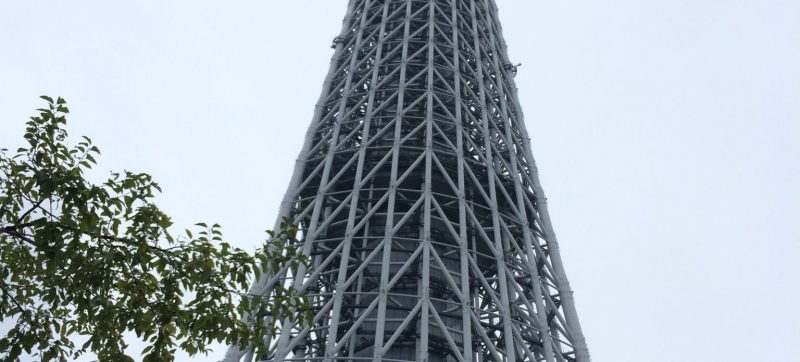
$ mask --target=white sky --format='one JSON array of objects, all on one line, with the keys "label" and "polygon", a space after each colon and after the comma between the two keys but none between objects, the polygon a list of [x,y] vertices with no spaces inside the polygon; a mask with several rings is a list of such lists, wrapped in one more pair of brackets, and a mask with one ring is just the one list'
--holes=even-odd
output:
[{"label": "white sky", "polygon": [[[567,271],[575,292],[579,314],[594,362],[800,361],[800,173],[800,3],[796,0],[689,0],[547,1],[499,0],[500,15],[513,62],[523,63],[516,80]],[[0,0],[0,147],[15,149],[21,144],[24,120],[40,105],[39,94],[66,97],[72,111],[68,126],[73,136],[90,135],[101,150],[100,171],[127,169],[151,173],[165,190],[158,200],[180,226],[200,221],[220,222],[231,242],[250,250],[263,239],[263,230],[272,227],[332,54],[331,39],[338,33],[345,8],[344,1],[44,1]]]}]

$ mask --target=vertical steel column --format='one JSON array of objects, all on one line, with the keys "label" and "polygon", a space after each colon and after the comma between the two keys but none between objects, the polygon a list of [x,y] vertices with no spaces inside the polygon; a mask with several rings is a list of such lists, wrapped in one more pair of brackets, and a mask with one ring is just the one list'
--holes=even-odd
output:
[{"label": "vertical steel column", "polygon": [[427,75],[426,127],[425,140],[425,171],[423,184],[424,202],[423,229],[422,242],[423,241],[421,294],[422,304],[420,323],[420,342],[418,346],[418,361],[428,361],[428,356],[430,313],[430,270],[431,236],[431,204],[432,160],[433,106],[434,52],[434,28],[435,24],[434,11],[434,2],[428,2],[429,11],[427,52],[428,56],[426,71]]},{"label": "vertical steel column", "polygon": [[[374,69],[381,65],[383,53],[383,44],[385,39],[386,25],[388,14],[389,2],[384,2],[379,30],[379,38],[376,47],[376,51],[369,91],[366,115],[364,120],[364,124],[361,148],[359,155],[359,171],[355,182],[359,184],[365,155],[367,151],[366,148],[370,135],[370,128],[371,120],[375,107],[375,96],[380,73]],[[362,297],[361,293],[364,277],[363,273],[359,277],[359,282],[357,292],[359,293],[356,297],[356,305],[360,305]],[[354,334],[349,341],[350,355],[354,355],[358,335]],[[368,220],[364,229],[363,244],[365,249],[368,244],[369,229],[370,227]],[[375,186],[372,182],[370,188],[370,203],[366,209],[371,209],[371,202]],[[356,217],[350,217],[347,223],[352,223]],[[351,208],[351,213],[355,212],[355,202]],[[384,241],[384,248],[387,246]],[[362,254],[366,252],[362,251]]]},{"label": "vertical steel column", "polygon": [[[341,310],[343,298],[345,291],[344,284],[347,276],[352,238],[353,227],[355,222],[355,216],[361,185],[361,178],[363,170],[364,153],[363,149],[367,143],[362,139],[362,150],[359,154],[355,180],[350,198],[351,202],[349,210],[349,215],[343,242],[344,246],[340,259],[337,281],[337,287],[334,297],[334,305],[331,313],[331,320],[328,332],[328,341],[326,345],[325,362],[331,362],[334,355],[332,351],[336,345],[339,321],[341,317]],[[365,0],[356,45],[354,52],[358,53],[363,36],[363,31],[367,20],[370,7],[372,0]],[[344,89],[349,89],[355,72],[355,68],[358,58],[357,53],[351,59],[350,73]],[[342,97],[339,114],[340,120],[337,124],[340,124],[346,109],[347,101],[347,95]],[[335,152],[329,152],[327,161],[332,162]],[[363,127],[368,128],[370,123],[369,120],[365,120]],[[326,164],[326,170],[330,168]]]},{"label": "vertical steel column", "polygon": [[479,31],[475,3],[471,1],[471,13],[473,21],[474,51],[477,64],[477,75],[479,87],[479,100],[481,111],[481,121],[483,125],[483,131],[485,154],[485,166],[487,170],[488,186],[490,192],[492,221],[497,263],[497,276],[501,301],[502,305],[498,305],[502,318],[505,353],[506,361],[515,361],[515,354],[511,318],[509,311],[509,291],[507,285],[505,260],[505,251],[503,246],[498,217],[499,212],[497,204],[496,188],[494,174],[495,174],[489,125],[489,120],[486,108],[486,80],[483,71],[483,58],[481,54],[480,32]]},{"label": "vertical steel column", "polygon": [[458,225],[459,241],[459,269],[462,295],[461,314],[463,327],[462,346],[464,362],[471,362],[475,353],[472,349],[471,302],[470,293],[470,282],[468,260],[469,247],[467,229],[466,202],[463,144],[464,135],[462,114],[463,108],[461,94],[461,73],[460,66],[459,31],[458,0],[451,0],[451,18],[453,50],[454,92],[455,101],[454,110],[456,129],[458,201],[459,215]]},{"label": "vertical steel column", "polygon": [[395,207],[397,192],[397,183],[400,148],[401,131],[403,122],[403,107],[406,76],[406,62],[408,55],[408,41],[410,30],[411,0],[405,0],[405,11],[400,70],[398,88],[396,113],[392,147],[392,161],[389,184],[389,197],[388,201],[381,270],[379,289],[379,303],[374,345],[373,359],[378,362],[382,361],[386,318],[386,313],[388,294],[387,286],[389,281],[393,235]]}]

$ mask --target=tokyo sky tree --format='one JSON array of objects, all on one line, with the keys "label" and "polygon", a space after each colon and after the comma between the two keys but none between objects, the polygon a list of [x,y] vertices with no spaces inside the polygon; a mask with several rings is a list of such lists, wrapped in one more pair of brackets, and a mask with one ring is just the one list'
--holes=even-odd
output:
[{"label": "tokyo sky tree", "polygon": [[[313,324],[299,325],[284,316],[280,333],[270,338],[271,354],[256,358],[268,361],[570,361],[589,362],[589,357],[538,177],[513,78],[517,69],[508,59],[494,0],[350,0],[341,33],[333,41],[335,50],[316,110],[280,212],[304,229],[299,242],[311,265],[294,274],[266,275],[254,286],[254,293],[265,293],[271,279],[292,285],[310,297],[314,315]],[[231,348],[227,361],[253,360],[252,352]]]}]

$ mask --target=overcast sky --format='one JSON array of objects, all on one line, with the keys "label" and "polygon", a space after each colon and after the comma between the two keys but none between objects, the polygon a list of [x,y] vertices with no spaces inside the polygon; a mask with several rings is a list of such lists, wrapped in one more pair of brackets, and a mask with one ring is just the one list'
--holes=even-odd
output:
[{"label": "overcast sky", "polygon": [[[800,99],[800,0],[649,0],[585,1],[497,0],[512,61],[523,63],[516,80],[539,168],[589,348],[595,362],[800,361]],[[89,135],[101,149],[100,173],[124,169],[151,173],[164,189],[158,200],[179,226],[201,221],[221,223],[231,243],[253,250],[274,221],[318,96],[346,6],[344,1],[40,1],[0,0],[0,147],[15,149],[21,144],[24,120],[42,105],[39,94],[66,97],[70,106],[69,130],[73,136]]]}]

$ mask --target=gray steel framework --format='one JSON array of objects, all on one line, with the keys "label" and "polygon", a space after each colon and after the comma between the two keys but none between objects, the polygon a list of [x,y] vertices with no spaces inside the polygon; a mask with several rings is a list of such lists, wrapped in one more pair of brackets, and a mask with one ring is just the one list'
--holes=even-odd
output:
[{"label": "gray steel framework", "polygon": [[[494,0],[350,0],[341,34],[334,39],[335,54],[280,214],[303,226],[302,251],[311,258],[311,266],[292,275],[284,270],[264,276],[254,287],[254,293],[267,293],[277,283],[291,284],[311,297],[314,314],[313,324],[302,327],[284,315],[280,334],[269,339],[273,351],[260,359],[270,361],[590,361],[533,159],[513,78],[516,68],[509,62]],[[252,351],[229,349],[228,361],[253,360]]]}]

